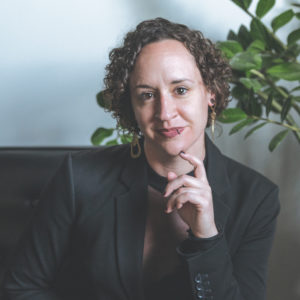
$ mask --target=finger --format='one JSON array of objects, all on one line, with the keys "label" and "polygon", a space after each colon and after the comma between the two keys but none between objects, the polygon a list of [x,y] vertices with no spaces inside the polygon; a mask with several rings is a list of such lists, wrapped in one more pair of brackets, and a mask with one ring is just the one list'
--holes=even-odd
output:
[{"label": "finger", "polygon": [[170,190],[170,182],[172,182],[177,178],[178,178],[176,174],[177,173],[172,172],[168,172],[167,177],[167,179],[169,182],[166,187],[163,195],[165,198],[167,194],[167,188],[168,190],[168,194],[172,193],[172,190]]},{"label": "finger", "polygon": [[[179,207],[182,207],[185,202],[189,200],[187,199],[192,199],[193,195],[192,195],[194,191],[191,191],[191,190],[184,187],[181,187],[169,198],[166,204],[166,212],[170,212],[174,210],[175,208],[179,209]],[[181,200],[183,201],[180,201]]]},{"label": "finger", "polygon": [[210,191],[210,186],[204,181],[200,180],[197,178],[187,175],[182,175],[180,176],[179,176],[168,183],[165,189],[164,197],[167,197],[177,190],[181,187],[183,186],[186,187],[196,188]]},{"label": "finger", "polygon": [[168,172],[167,177],[168,181],[171,181],[178,177],[176,174],[177,173],[172,172]]},{"label": "finger", "polygon": [[182,208],[182,206],[188,202],[197,206],[198,206],[198,210],[201,210],[209,205],[209,204],[205,195],[201,195],[198,193],[187,191],[189,192],[183,192],[178,195],[172,196],[168,201],[166,207],[166,213],[171,213],[174,209],[178,209]]},{"label": "finger", "polygon": [[206,173],[203,161],[197,158],[192,155],[187,153],[182,152],[181,151],[180,156],[194,166],[194,169],[195,177],[200,179],[208,183]]},{"label": "finger", "polygon": [[[169,182],[166,187],[164,192],[163,196],[166,197],[167,191],[167,189],[170,190],[170,182],[172,182],[177,178],[178,178],[176,174],[177,173],[175,173],[171,171],[169,173],[168,171],[167,178],[168,182]],[[168,195],[169,194],[173,191],[168,191]]]}]

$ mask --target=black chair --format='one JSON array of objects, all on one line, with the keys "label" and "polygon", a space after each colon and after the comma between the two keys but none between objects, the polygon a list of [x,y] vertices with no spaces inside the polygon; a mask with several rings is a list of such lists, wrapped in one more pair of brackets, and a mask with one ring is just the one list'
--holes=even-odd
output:
[{"label": "black chair", "polygon": [[[3,277],[6,268],[10,261],[10,258],[24,230],[32,217],[40,193],[42,189],[52,176],[61,163],[63,159],[68,152],[85,151],[94,147],[7,147],[2,147],[0,150],[0,287],[2,287]],[[0,299],[2,298],[0,290]]]}]

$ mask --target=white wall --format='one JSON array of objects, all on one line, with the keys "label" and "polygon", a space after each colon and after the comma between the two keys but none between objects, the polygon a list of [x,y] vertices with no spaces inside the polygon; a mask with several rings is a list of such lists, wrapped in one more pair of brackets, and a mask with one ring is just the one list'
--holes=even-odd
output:
[{"label": "white wall", "polygon": [[[250,19],[229,0],[151,0],[112,0],[108,1],[86,0],[1,0],[0,8],[0,146],[90,145],[91,133],[99,126],[114,126],[114,121],[97,106],[95,96],[102,87],[103,71],[108,59],[108,51],[119,44],[124,34],[142,20],[161,16],[176,22],[180,22],[201,30],[208,37],[215,41],[225,39],[229,29],[237,29],[241,23],[248,24]],[[224,125],[224,134],[215,141],[224,153],[263,173],[279,185],[282,208],[270,266],[268,300],[299,299],[300,295],[300,228],[299,224],[300,210],[299,199],[300,189],[299,185],[300,175],[299,145],[291,134],[273,154],[268,152],[267,145],[272,136],[281,128],[267,126],[244,142],[242,133],[231,137],[227,135],[228,127]],[[268,19],[286,8],[286,2],[279,0]],[[279,33],[283,38],[286,33],[282,29]]]}]

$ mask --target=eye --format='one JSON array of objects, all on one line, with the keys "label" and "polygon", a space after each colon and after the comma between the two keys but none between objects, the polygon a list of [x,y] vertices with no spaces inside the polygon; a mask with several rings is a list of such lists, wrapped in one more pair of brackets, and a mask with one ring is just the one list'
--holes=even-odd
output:
[{"label": "eye", "polygon": [[143,100],[148,100],[154,97],[154,93],[150,92],[145,92],[140,94],[140,99]]},{"label": "eye", "polygon": [[182,87],[178,87],[177,89],[176,87],[176,93],[179,95],[185,95],[186,94],[188,90],[186,88]]}]

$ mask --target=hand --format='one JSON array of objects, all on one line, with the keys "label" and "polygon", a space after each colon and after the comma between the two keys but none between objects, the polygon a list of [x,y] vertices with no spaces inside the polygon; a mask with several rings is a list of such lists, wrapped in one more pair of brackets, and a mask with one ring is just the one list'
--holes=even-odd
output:
[{"label": "hand", "polygon": [[178,176],[173,172],[168,172],[168,182],[164,196],[165,197],[171,195],[167,202],[166,209],[166,213],[170,213],[176,208],[180,216],[187,225],[189,225],[194,235],[200,238],[207,238],[218,234],[214,219],[214,214],[212,197],[212,193],[206,176],[206,172],[202,161],[189,154],[182,153],[181,151],[180,156],[194,166],[195,177],[184,175]]}]

